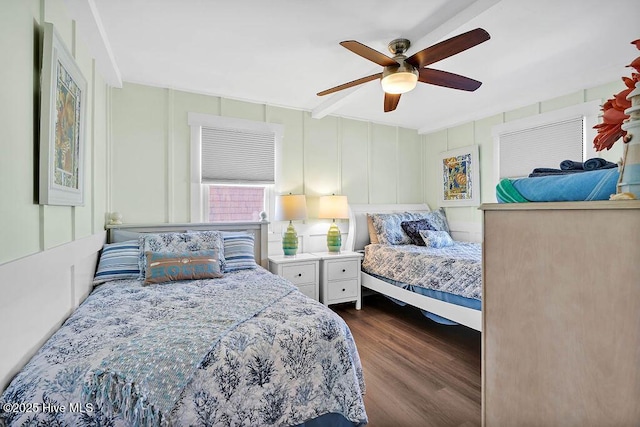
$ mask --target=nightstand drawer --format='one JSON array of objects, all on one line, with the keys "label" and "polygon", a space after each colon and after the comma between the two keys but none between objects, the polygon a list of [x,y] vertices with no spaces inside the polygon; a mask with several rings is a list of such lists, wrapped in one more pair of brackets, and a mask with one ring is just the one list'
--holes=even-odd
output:
[{"label": "nightstand drawer", "polygon": [[310,264],[298,264],[287,266],[282,266],[282,277],[283,277],[295,284],[315,283],[316,277],[316,265],[312,263]]},{"label": "nightstand drawer", "polygon": [[358,297],[358,279],[353,279],[351,280],[337,281],[333,282],[333,281],[328,284],[328,296],[329,300],[334,300],[351,297]]},{"label": "nightstand drawer", "polygon": [[333,281],[333,280],[354,279],[358,277],[359,271],[359,260],[349,260],[345,261],[333,261],[328,264],[328,280]]},{"label": "nightstand drawer", "polygon": [[307,296],[317,301],[318,300],[318,296],[316,294],[316,289],[317,289],[315,284],[303,284],[305,285],[301,285],[297,286],[300,291],[301,292]]}]

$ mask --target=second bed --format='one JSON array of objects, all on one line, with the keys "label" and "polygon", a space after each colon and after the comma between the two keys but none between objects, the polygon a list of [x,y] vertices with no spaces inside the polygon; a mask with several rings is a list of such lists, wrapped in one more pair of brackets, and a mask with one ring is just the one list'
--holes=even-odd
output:
[{"label": "second bed", "polygon": [[482,296],[481,243],[454,241],[452,245],[437,249],[409,244],[387,244],[371,243],[367,218],[367,214],[408,212],[414,213],[430,211],[427,205],[420,204],[410,205],[351,205],[350,210],[350,228],[346,248],[365,253],[361,274],[363,286],[387,296],[402,304],[407,304],[420,308],[426,316],[435,321],[446,324],[461,324],[479,331],[482,325],[481,304]]}]

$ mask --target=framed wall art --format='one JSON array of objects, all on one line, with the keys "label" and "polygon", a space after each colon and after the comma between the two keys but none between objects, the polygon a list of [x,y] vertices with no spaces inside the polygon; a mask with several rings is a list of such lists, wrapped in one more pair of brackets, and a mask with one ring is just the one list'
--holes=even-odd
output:
[{"label": "framed wall art", "polygon": [[51,23],[45,23],[43,27],[44,32],[43,43],[41,85],[39,181],[39,204],[80,206],[84,204],[84,154],[86,119],[87,83],[73,57],[64,44]]},{"label": "framed wall art", "polygon": [[479,157],[479,152],[478,145],[469,146],[451,150],[441,153],[438,159],[437,170],[440,177],[439,202],[441,206],[447,207],[464,206],[478,206],[480,202]]}]

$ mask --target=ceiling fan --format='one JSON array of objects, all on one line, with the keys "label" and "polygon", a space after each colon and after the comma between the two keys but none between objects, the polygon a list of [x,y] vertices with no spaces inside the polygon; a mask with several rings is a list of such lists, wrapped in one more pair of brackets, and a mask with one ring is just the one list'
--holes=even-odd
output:
[{"label": "ceiling fan", "polygon": [[319,92],[318,96],[326,95],[380,78],[382,87],[385,93],[384,102],[384,112],[396,110],[401,94],[414,89],[418,81],[425,83],[468,91],[475,91],[482,83],[467,77],[448,72],[426,67],[434,63],[473,47],[490,39],[489,33],[480,27],[446,40],[419,51],[409,57],[404,54],[410,48],[410,41],[402,38],[391,41],[388,46],[389,51],[395,56],[391,58],[369,47],[354,40],[344,41],[339,44],[356,54],[376,63],[384,67],[383,72],[365,77]]}]

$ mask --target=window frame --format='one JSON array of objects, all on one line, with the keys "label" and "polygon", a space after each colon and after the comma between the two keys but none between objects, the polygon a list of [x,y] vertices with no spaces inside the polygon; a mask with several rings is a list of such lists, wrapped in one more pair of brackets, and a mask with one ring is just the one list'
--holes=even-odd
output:
[{"label": "window frame", "polygon": [[[188,124],[190,128],[190,163],[191,167],[190,174],[190,222],[195,223],[208,222],[209,212],[209,185],[230,185],[265,186],[265,202],[264,211],[270,212],[275,184],[260,184],[248,182],[242,183],[231,183],[227,182],[213,183],[202,183],[201,171],[202,135],[202,127],[219,127],[236,129],[242,131],[261,131],[273,133],[275,138],[274,145],[274,159],[278,159],[277,154],[282,142],[284,131],[284,126],[280,124],[263,122],[198,113],[188,112]],[[274,160],[274,175],[277,174],[276,161]]]}]

